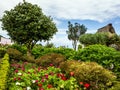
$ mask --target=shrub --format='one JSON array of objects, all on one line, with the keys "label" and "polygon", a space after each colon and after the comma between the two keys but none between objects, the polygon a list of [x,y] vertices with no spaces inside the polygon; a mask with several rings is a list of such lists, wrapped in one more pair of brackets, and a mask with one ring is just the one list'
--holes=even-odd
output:
[{"label": "shrub", "polygon": [[114,72],[119,75],[118,72],[119,74],[120,68],[120,63],[119,65],[120,61],[120,52],[115,50],[116,49],[112,48],[102,45],[91,45],[87,47],[79,50],[75,55],[73,59],[78,60],[85,61],[89,61],[96,62],[108,69],[112,70]]},{"label": "shrub", "polygon": [[63,62],[60,64],[61,71],[62,70],[67,73],[74,72],[74,76],[78,81],[79,82],[83,82],[90,83],[90,85],[92,89],[93,90],[99,90],[103,89],[101,90],[106,90],[107,88],[112,86],[112,82],[116,79],[116,76],[111,72],[106,69],[105,69],[101,66],[94,62],[80,62],[73,60],[69,61]]},{"label": "shrub", "polygon": [[23,45],[15,44],[12,45],[8,47],[11,48],[12,48],[17,50],[24,54],[28,53],[27,52],[27,48]]},{"label": "shrub", "polygon": [[106,45],[106,44],[108,40],[108,38],[109,38],[107,33],[96,33],[94,34],[85,34],[80,36],[79,41],[86,46],[95,44],[99,44]]},{"label": "shrub", "polygon": [[0,48],[0,58],[3,58],[6,52],[6,49],[1,47]]},{"label": "shrub", "polygon": [[9,55],[10,59],[19,60],[17,61],[21,60],[22,56],[23,56],[21,52],[17,50],[12,48],[8,48],[7,51],[7,52]]},{"label": "shrub", "polygon": [[23,61],[32,62],[30,63],[35,63],[35,61],[34,56],[29,56],[31,55],[27,56],[29,55],[25,55],[21,57],[22,62]]},{"label": "shrub", "polygon": [[48,48],[41,46],[37,46],[39,47],[34,47],[32,51],[32,55],[34,55],[36,59],[37,58],[38,58],[46,54],[52,53],[56,53],[64,55],[66,59],[70,59],[74,56],[73,55],[76,51],[72,49],[68,48],[65,48],[61,47],[57,48],[51,47],[53,48]]},{"label": "shrub", "polygon": [[63,55],[54,53],[52,53],[44,55],[37,59],[36,60],[35,62],[40,65],[45,66],[45,67],[50,65],[51,64],[56,65],[54,66],[59,66],[60,63],[64,61],[65,61],[65,57]]},{"label": "shrub", "polygon": [[9,55],[7,54],[6,53],[0,64],[0,90],[6,90],[7,84],[6,86],[7,81],[7,77],[10,65],[9,64]]}]

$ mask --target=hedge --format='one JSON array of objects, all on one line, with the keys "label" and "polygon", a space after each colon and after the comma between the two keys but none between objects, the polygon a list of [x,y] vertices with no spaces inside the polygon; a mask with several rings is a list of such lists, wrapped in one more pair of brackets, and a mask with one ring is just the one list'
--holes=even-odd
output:
[{"label": "hedge", "polygon": [[1,63],[0,64],[0,90],[6,90],[7,77],[10,66],[9,61],[9,55],[7,54],[6,53],[2,59]]}]

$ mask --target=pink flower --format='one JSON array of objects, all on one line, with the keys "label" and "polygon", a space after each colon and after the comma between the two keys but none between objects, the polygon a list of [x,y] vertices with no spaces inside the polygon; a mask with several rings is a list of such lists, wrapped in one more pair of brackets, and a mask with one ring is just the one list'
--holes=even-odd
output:
[{"label": "pink flower", "polygon": [[46,79],[48,79],[48,74],[45,74]]},{"label": "pink flower", "polygon": [[38,80],[35,80],[36,83],[38,83]]},{"label": "pink flower", "polygon": [[16,73],[18,73],[18,70],[13,71]]},{"label": "pink flower", "polygon": [[42,68],[38,67],[38,71],[40,71],[40,69]]},{"label": "pink flower", "polygon": [[45,81],[44,77],[41,81],[41,82],[45,82]]},{"label": "pink flower", "polygon": [[23,71],[25,71],[25,68],[23,67],[20,69]]},{"label": "pink flower", "polygon": [[50,64],[50,66],[53,66],[53,64]]}]

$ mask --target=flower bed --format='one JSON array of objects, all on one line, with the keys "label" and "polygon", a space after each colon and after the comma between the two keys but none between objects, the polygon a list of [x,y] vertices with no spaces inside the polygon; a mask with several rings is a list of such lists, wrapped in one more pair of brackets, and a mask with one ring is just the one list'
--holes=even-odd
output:
[{"label": "flower bed", "polygon": [[74,73],[72,71],[70,74],[66,74],[62,73],[60,68],[57,68],[52,65],[54,64],[50,64],[50,66],[46,68],[39,67],[34,64],[33,64],[26,62],[23,62],[19,63],[12,63],[11,66],[10,73],[11,71],[10,75],[11,75],[8,81],[9,90],[19,90],[17,89],[22,90],[80,90],[87,89],[91,86],[87,83],[83,83],[83,82],[78,83],[74,77]]}]

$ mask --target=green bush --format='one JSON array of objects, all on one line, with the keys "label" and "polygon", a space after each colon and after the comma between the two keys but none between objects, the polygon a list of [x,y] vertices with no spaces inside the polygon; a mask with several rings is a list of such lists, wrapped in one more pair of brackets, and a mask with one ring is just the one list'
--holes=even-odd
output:
[{"label": "green bush", "polygon": [[44,55],[39,58],[35,60],[36,63],[42,66],[46,66],[44,67],[51,65],[49,64],[53,64],[55,66],[59,66],[60,63],[64,61],[65,61],[65,57],[63,55],[54,53],[52,53]]},{"label": "green bush", "polygon": [[2,47],[0,47],[0,58],[3,58],[6,52],[6,49]]},{"label": "green bush", "polygon": [[78,60],[85,61],[89,61],[96,62],[101,65],[108,69],[109,69],[116,73],[116,74],[119,73],[120,69],[120,52],[115,50],[116,49],[112,48],[102,45],[91,45],[87,47],[79,50],[79,51],[75,53],[77,54],[75,54],[73,59]]},{"label": "green bush", "polygon": [[27,52],[27,48],[23,45],[15,44],[12,45],[8,47],[11,48],[12,48],[17,50],[24,54],[28,53]]},{"label": "green bush", "polygon": [[23,55],[20,51],[17,50],[12,48],[8,48],[7,51],[7,52],[9,55],[10,59],[18,60],[18,61],[22,59]]},{"label": "green bush", "polygon": [[114,76],[112,72],[106,69],[105,69],[101,66],[94,62],[80,62],[73,60],[69,61],[63,62],[60,64],[61,71],[62,70],[67,73],[74,72],[74,76],[77,80],[79,82],[84,82],[89,83],[92,89],[90,90],[106,90],[110,87],[112,87],[112,82],[117,79],[116,78],[115,74]]},{"label": "green bush", "polygon": [[99,44],[106,45],[107,42],[109,38],[107,33],[96,33],[94,34],[85,34],[80,36],[79,41],[86,46],[95,44]]},{"label": "green bush", "polygon": [[26,61],[31,63],[35,63],[35,61],[34,56],[29,56],[31,55],[27,56],[29,55],[23,55],[21,58],[22,61]]},{"label": "green bush", "polygon": [[9,55],[7,54],[6,53],[0,64],[0,90],[6,90],[7,85],[6,84],[7,82],[7,78],[9,77],[7,77],[10,66],[9,63]]},{"label": "green bush", "polygon": [[51,48],[47,48],[42,46],[36,46],[38,47],[34,47],[32,51],[32,55],[34,55],[36,59],[37,58],[38,58],[46,54],[52,53],[56,53],[64,55],[66,59],[70,59],[74,56],[73,55],[75,52],[73,49],[60,47],[58,48],[53,48],[55,47]]}]

